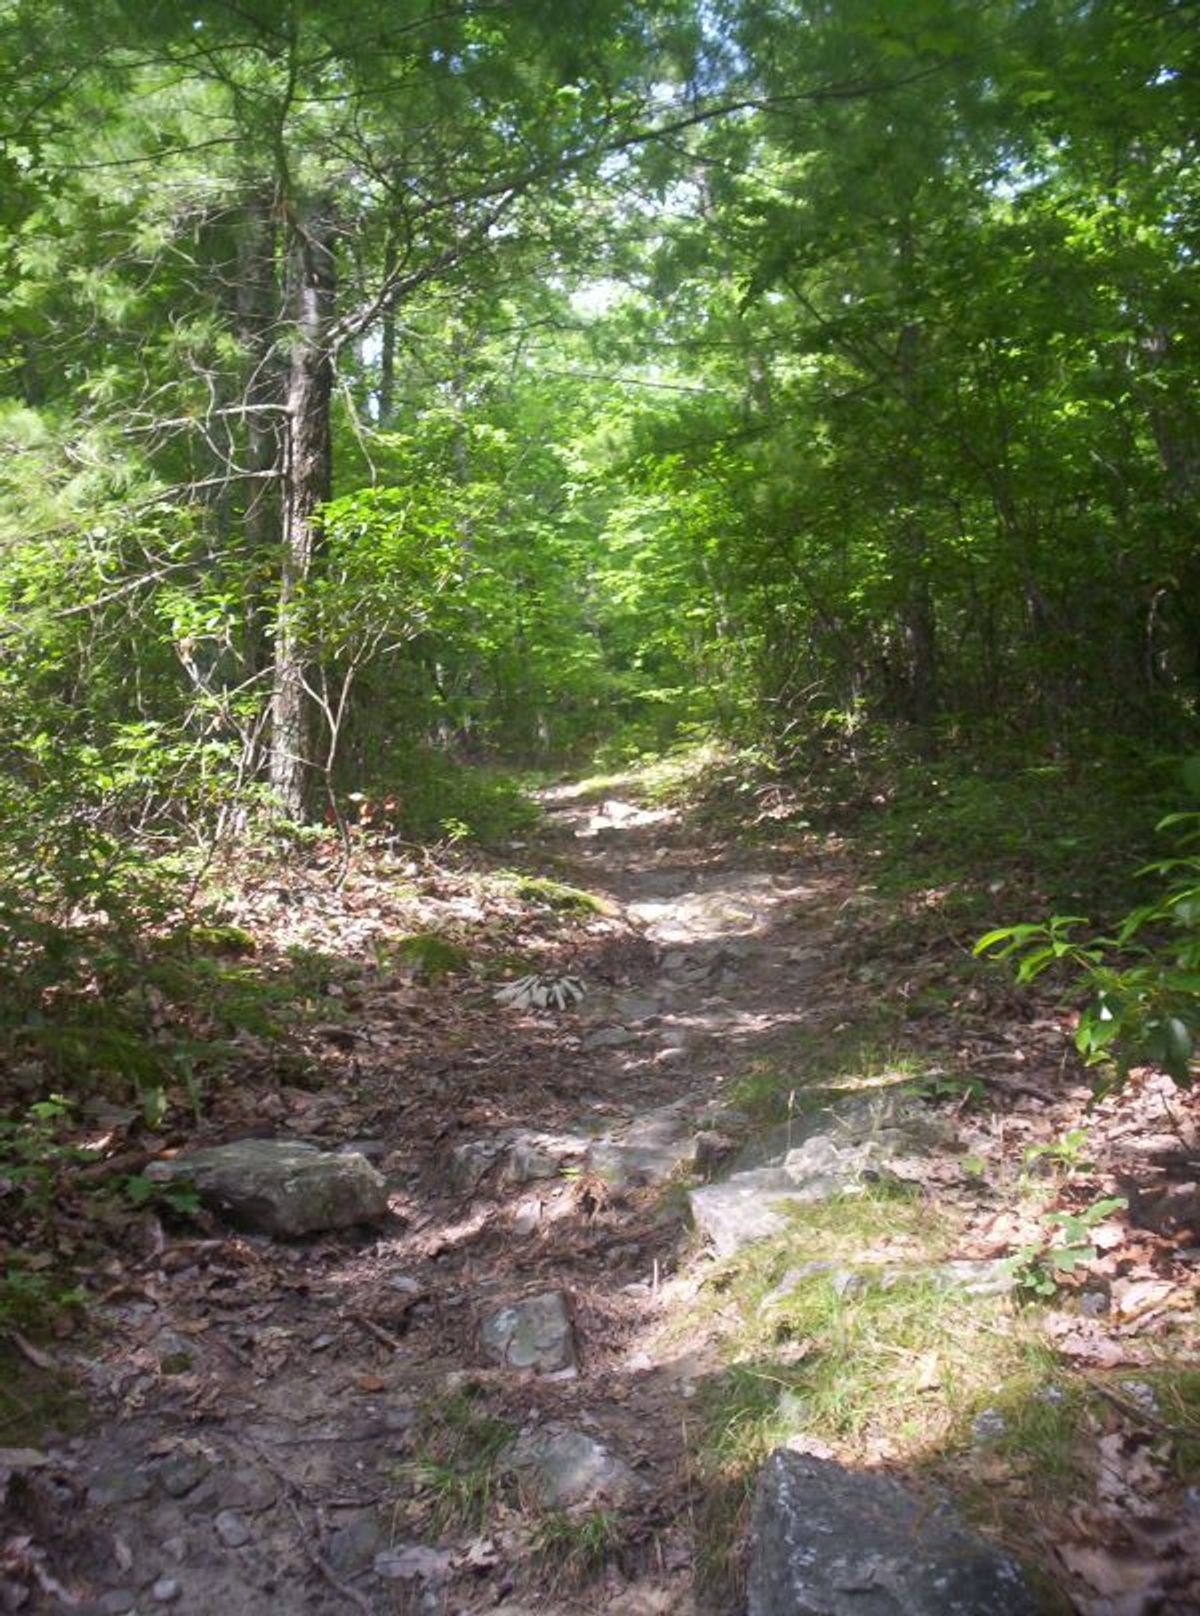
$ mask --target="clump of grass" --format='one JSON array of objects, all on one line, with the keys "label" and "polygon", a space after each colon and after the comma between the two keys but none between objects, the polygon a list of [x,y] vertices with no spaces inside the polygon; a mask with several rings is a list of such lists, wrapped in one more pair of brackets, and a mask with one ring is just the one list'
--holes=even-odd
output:
[{"label": "clump of grass", "polygon": [[[1079,1472],[1080,1440],[1094,1417],[1095,1393],[1062,1370],[1038,1332],[1036,1311],[1016,1308],[1008,1298],[971,1295],[940,1280],[933,1265],[953,1240],[954,1231],[931,1227],[929,1202],[917,1197],[889,1197],[885,1208],[874,1193],[795,1211],[788,1236],[741,1253],[715,1270],[709,1307],[729,1366],[704,1387],[693,1459],[699,1504],[703,1575],[727,1606],[736,1598],[750,1497],[758,1468],[774,1448],[800,1436],[823,1443],[848,1464],[887,1455],[911,1467],[956,1468],[957,1488],[980,1514],[1014,1525],[989,1492],[971,1482],[972,1455],[985,1446],[994,1464],[1022,1481],[1021,1509],[1041,1508],[1070,1494]],[[922,1260],[902,1266],[877,1246],[885,1233],[890,1246],[899,1235]],[[812,1272],[796,1263],[815,1256],[839,1266]]]},{"label": "clump of grass", "polygon": [[541,904],[564,913],[610,915],[614,913],[614,906],[601,896],[548,877],[519,875],[513,878],[511,888],[515,895],[527,901]]},{"label": "clump of grass", "polygon": [[253,934],[241,926],[229,923],[192,925],[183,934],[183,940],[193,948],[221,955],[238,956],[255,954],[258,945]]},{"label": "clump of grass", "polygon": [[602,1571],[622,1551],[626,1535],[619,1516],[613,1511],[597,1509],[576,1513],[549,1511],[539,1520],[532,1538],[531,1549],[539,1571],[555,1589],[576,1588],[583,1586]]},{"label": "clump of grass", "polygon": [[[85,1429],[88,1419],[88,1405],[73,1385],[58,1375],[35,1368],[15,1351],[0,1342],[0,1431],[5,1446],[37,1446],[48,1431],[71,1436]],[[4,1314],[0,1310],[0,1323],[4,1323]]]},{"label": "clump of grass", "polygon": [[463,948],[434,933],[419,933],[399,939],[393,946],[392,953],[396,961],[417,976],[430,981],[465,970],[469,963],[469,956]]},{"label": "clump of grass", "polygon": [[496,1496],[500,1455],[514,1437],[513,1426],[480,1408],[470,1395],[464,1392],[425,1406],[419,1428],[419,1443],[414,1458],[395,1473],[412,1491],[414,1503],[437,1532],[462,1529],[481,1530],[489,1517]]}]

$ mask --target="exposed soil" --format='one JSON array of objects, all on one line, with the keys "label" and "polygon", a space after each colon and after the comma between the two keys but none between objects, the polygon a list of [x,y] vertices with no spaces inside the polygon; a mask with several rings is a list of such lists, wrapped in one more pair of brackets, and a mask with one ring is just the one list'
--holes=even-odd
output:
[{"label": "exposed soil", "polygon": [[[524,1183],[463,1185],[454,1149],[512,1128],[615,1135],[636,1144],[669,1107],[719,1153],[738,1126],[724,1098],[731,1080],[807,1027],[836,1025],[844,1009],[836,925],[856,882],[843,862],[790,847],[715,846],[689,839],[671,815],[624,803],[590,804],[564,790],[547,801],[550,829],[538,851],[556,874],[615,900],[616,912],[519,938],[538,970],[576,973],[588,991],[577,1008],[545,1012],[497,1006],[494,981],[415,982],[379,969],[354,975],[326,1032],[323,1085],[225,1093],[205,1138],[291,1133],[332,1147],[363,1142],[394,1188],[385,1228],[291,1244],[148,1217],[139,1225],[142,1248],[115,1258],[93,1315],[102,1328],[86,1347],[63,1348],[102,1414],[84,1436],[47,1442],[17,1489],[23,1547],[9,1553],[9,1609],[119,1612],[164,1607],[196,1615],[344,1611],[687,1613],[694,1609],[695,1499],[689,1460],[695,1389],[713,1362],[700,1331],[662,1337],[664,1308],[687,1306],[682,1272],[697,1260],[680,1189],[571,1171]],[[517,1429],[553,1420],[588,1433],[633,1467],[645,1487],[615,1523],[599,1577],[575,1588],[566,1550],[547,1539],[512,1487],[503,1486],[476,1519],[445,1520],[426,1463],[465,1392],[474,1410]],[[579,1373],[562,1379],[494,1367],[481,1351],[480,1322],[503,1304],[554,1289],[565,1293],[574,1327]],[[366,952],[372,916],[364,900],[361,931],[343,940],[347,957]],[[469,895],[449,901],[466,926],[478,918]],[[1025,1071],[1028,1113],[1037,1105],[1036,1072]]]}]

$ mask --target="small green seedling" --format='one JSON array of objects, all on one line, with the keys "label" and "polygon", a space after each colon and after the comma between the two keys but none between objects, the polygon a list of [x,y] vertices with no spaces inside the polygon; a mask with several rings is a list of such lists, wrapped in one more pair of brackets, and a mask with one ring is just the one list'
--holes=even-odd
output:
[{"label": "small green seedling", "polygon": [[1128,1204],[1123,1197],[1102,1197],[1077,1213],[1060,1211],[1049,1214],[1041,1240],[1022,1247],[1008,1262],[1019,1291],[1030,1297],[1050,1298],[1056,1293],[1063,1278],[1079,1267],[1095,1259],[1098,1251],[1090,1239],[1091,1231],[1113,1213]]}]

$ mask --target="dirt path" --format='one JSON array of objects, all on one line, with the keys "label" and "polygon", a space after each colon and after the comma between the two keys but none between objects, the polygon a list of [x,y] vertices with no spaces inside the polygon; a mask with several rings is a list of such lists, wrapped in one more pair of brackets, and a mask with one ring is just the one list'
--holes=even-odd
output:
[{"label": "dirt path", "polygon": [[[415,1131],[411,1079],[370,1067],[356,1096],[371,1138],[359,1141],[389,1171],[393,1214],[381,1232],[288,1244],[216,1231],[200,1241],[172,1233],[103,1298],[113,1336],[88,1373],[108,1413],[91,1433],[55,1447],[31,1497],[36,1542],[51,1547],[44,1569],[76,1602],[47,1593],[40,1608],[112,1613],[170,1608],[198,1616],[315,1611],[687,1612],[693,1608],[692,1508],[686,1466],[689,1403],[700,1370],[685,1339],[668,1351],[656,1342],[666,1286],[689,1250],[682,1198],[670,1181],[699,1148],[719,1151],[727,1082],[821,1008],[821,971],[838,879],[774,853],[690,846],[669,816],[623,802],[587,803],[565,790],[546,802],[556,871],[617,900],[622,914],[565,962],[588,989],[581,1006],[556,1015],[497,1007],[465,1050],[429,1051],[421,1093],[438,1120]],[[487,1322],[514,1302],[558,1292],[571,1325],[566,1368],[548,1373],[496,1363]],[[608,1475],[583,1514],[592,1538],[545,1505],[562,1476],[504,1468],[512,1437],[536,1441],[551,1432]],[[581,1595],[571,1584],[592,1560],[605,1566]],[[386,1017],[386,997],[366,1009]]]}]

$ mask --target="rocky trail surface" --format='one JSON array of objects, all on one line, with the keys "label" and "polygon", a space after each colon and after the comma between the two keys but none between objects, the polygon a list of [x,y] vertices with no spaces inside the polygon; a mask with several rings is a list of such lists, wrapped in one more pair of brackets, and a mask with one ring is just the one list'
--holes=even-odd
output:
[{"label": "rocky trail surface", "polygon": [[[105,1333],[73,1360],[100,1415],[82,1434],[0,1457],[19,1481],[25,1562],[10,1553],[7,1608],[116,1616],[165,1608],[198,1616],[325,1612],[685,1613],[707,1607],[697,1564],[698,1499],[691,1456],[696,1395],[717,1367],[708,1335],[687,1321],[705,1263],[780,1228],[781,1203],[819,1199],[881,1176],[920,1178],[947,1138],[930,1109],[853,1102],[755,1143],[728,1096],[732,1081],[808,1024],[835,1021],[833,923],[850,890],[844,871],[783,848],[716,847],[691,841],[669,813],[621,801],[589,802],[565,789],[547,798],[547,848],[558,872],[608,900],[605,911],[537,962],[543,980],[579,979],[585,996],[563,1007],[496,1003],[494,985],[400,982],[382,972],[349,993],[348,1016],[328,1029],[337,1089],[265,1096],[252,1127],[228,1125],[153,1169],[161,1183],[182,1174],[210,1208],[201,1231],[152,1220],[145,1252],[114,1268],[95,1305]],[[817,1448],[776,1458],[758,1490],[748,1599],[752,1616],[799,1610],[1015,1612],[1034,1607],[1010,1561],[897,1486],[844,1472]],[[999,1271],[988,1262],[946,1265],[946,1283],[987,1290]],[[816,1562],[796,1522],[814,1518],[836,1560]]]}]

